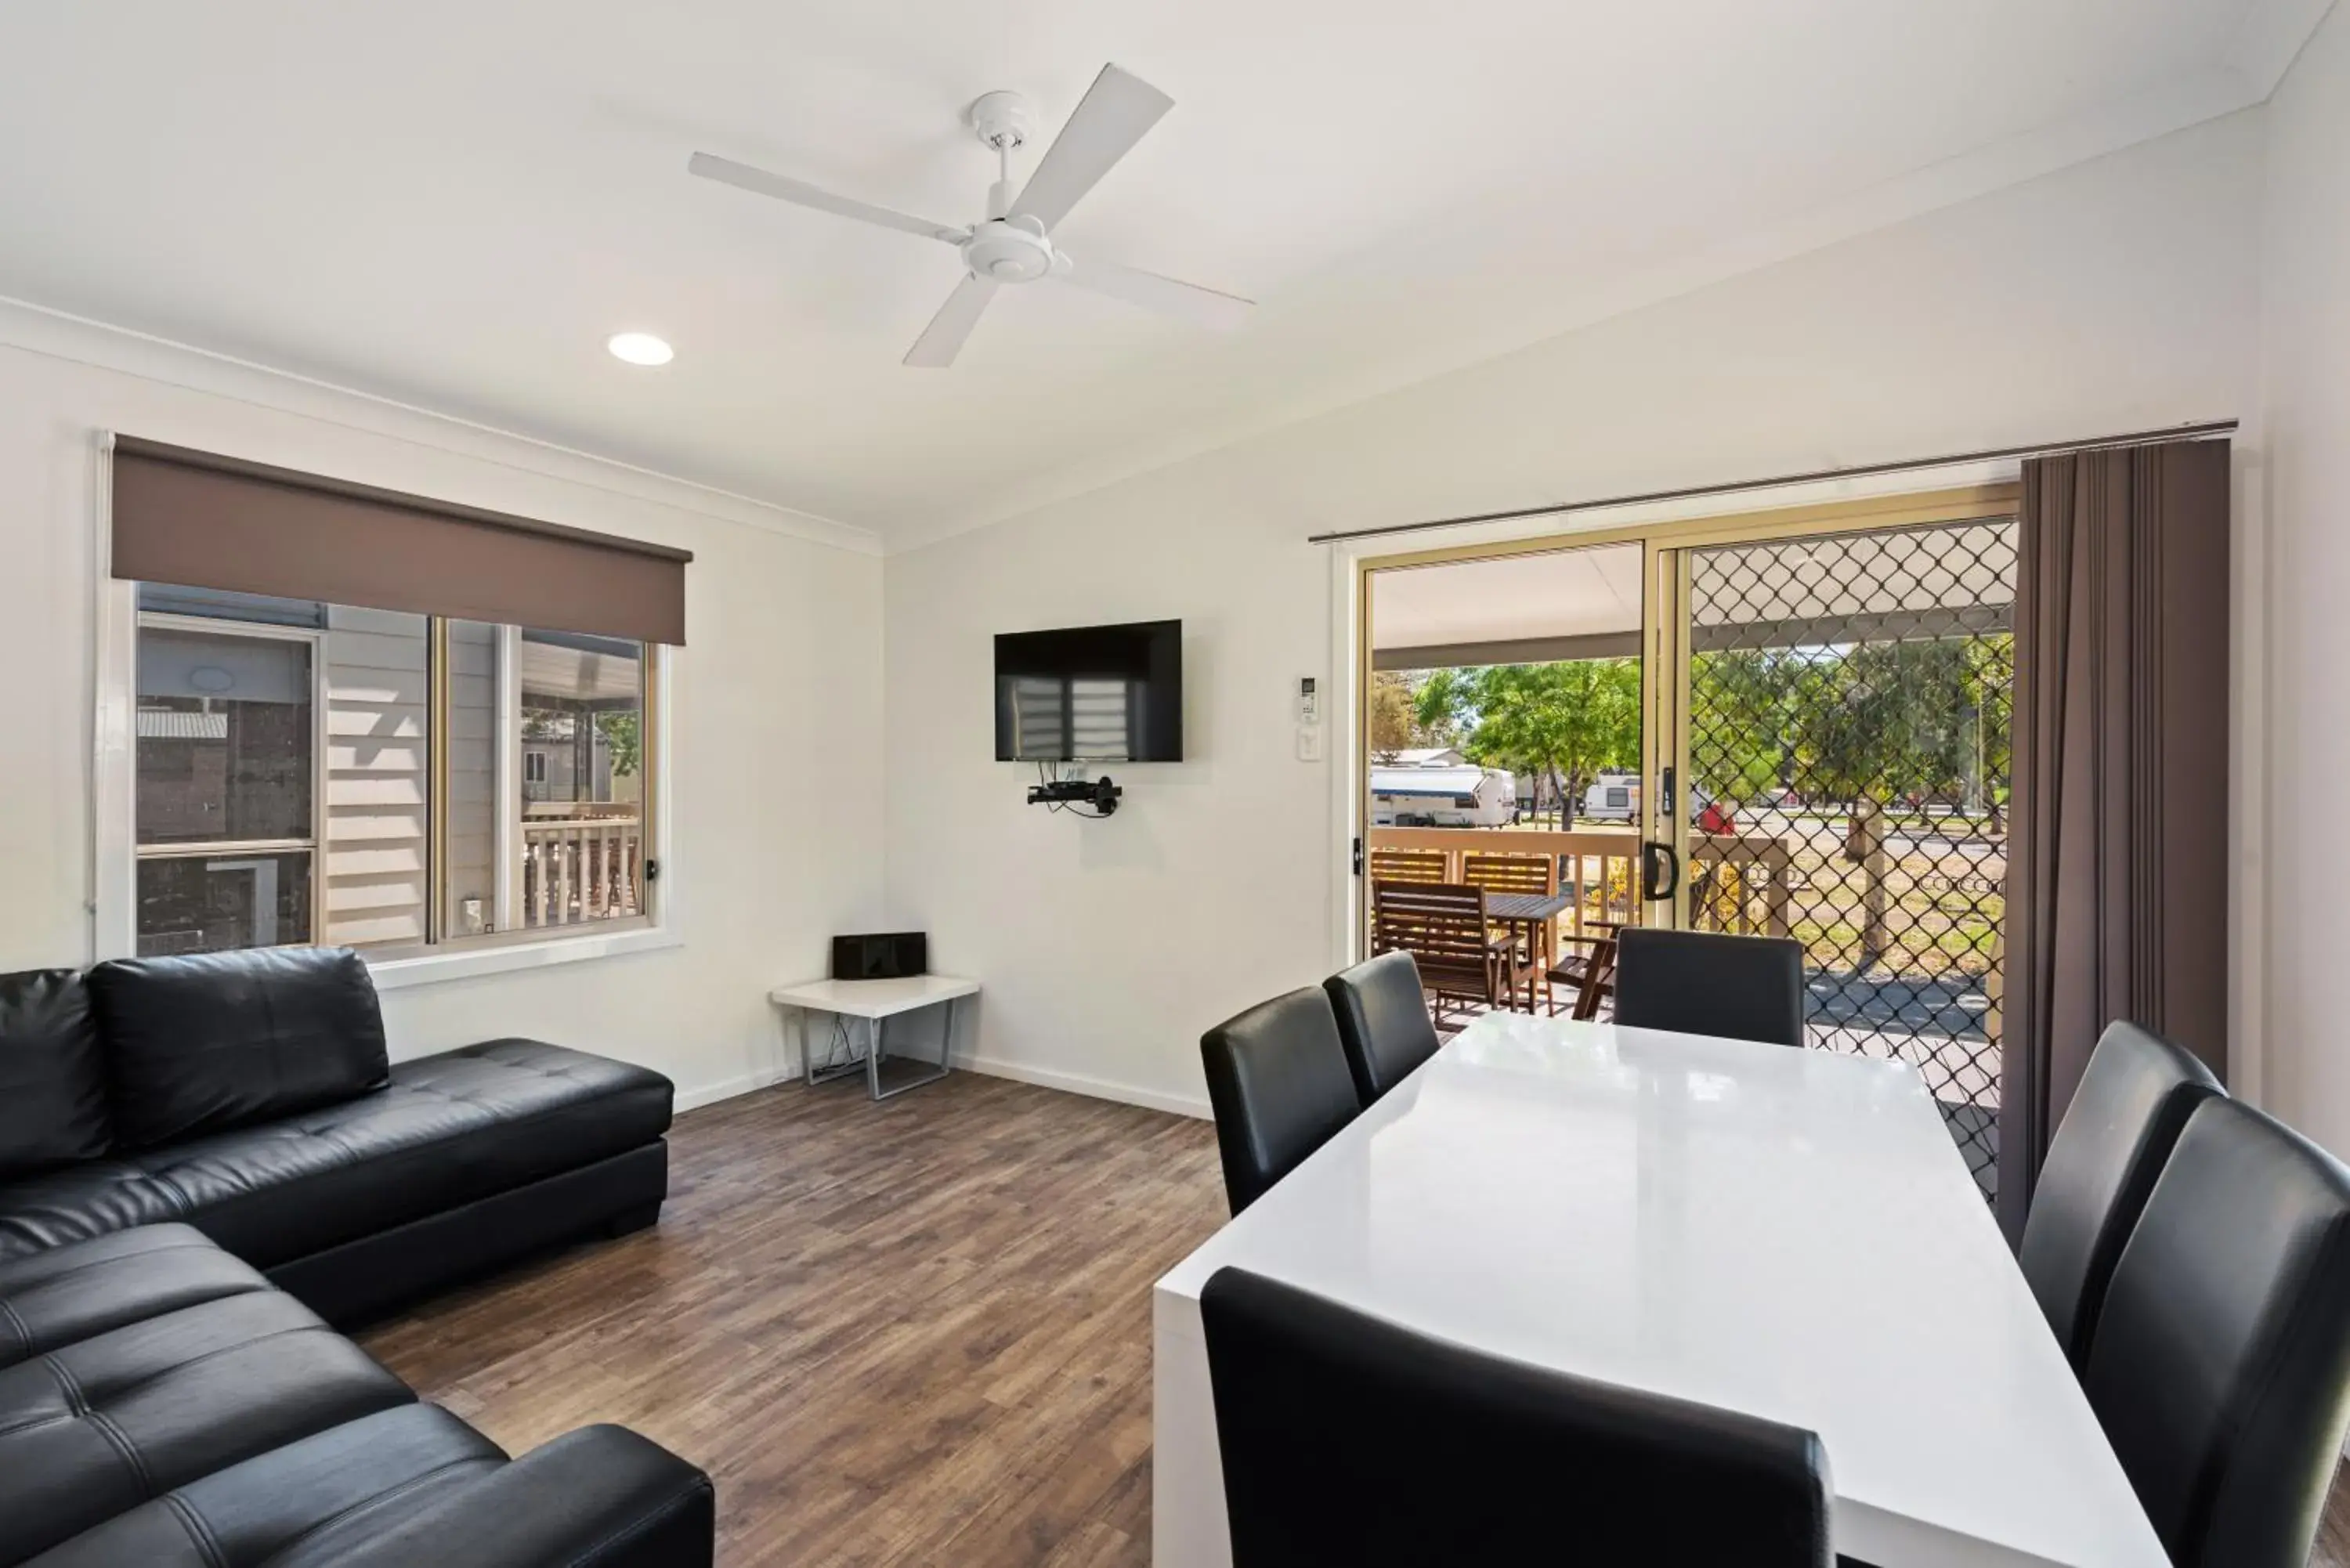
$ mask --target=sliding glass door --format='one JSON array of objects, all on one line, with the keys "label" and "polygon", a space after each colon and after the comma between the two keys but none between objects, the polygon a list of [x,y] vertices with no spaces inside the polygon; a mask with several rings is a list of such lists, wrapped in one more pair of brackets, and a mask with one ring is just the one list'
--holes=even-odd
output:
[{"label": "sliding glass door", "polygon": [[[2012,489],[1998,486],[1620,530],[1365,563],[1361,926],[1366,951],[1379,945],[1378,886],[1393,880],[1491,881],[1497,855],[1541,861],[1565,902],[1534,957],[1546,975],[1572,978],[1597,939],[1628,922],[1794,939],[1804,947],[1812,1048],[1903,1060],[1917,1067],[1988,1195],[1996,1174],[2016,546]],[[1506,1004],[1563,1013],[1578,999],[1556,982]],[[1492,814],[1477,794],[1493,772],[1507,777],[1515,809]]]}]

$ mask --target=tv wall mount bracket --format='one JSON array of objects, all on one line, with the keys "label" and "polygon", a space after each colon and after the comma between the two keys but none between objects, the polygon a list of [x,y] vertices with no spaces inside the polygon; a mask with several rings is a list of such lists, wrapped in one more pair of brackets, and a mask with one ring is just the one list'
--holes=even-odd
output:
[{"label": "tv wall mount bracket", "polygon": [[1045,805],[1055,810],[1069,809],[1081,815],[1107,817],[1114,814],[1124,791],[1106,775],[1097,780],[1047,778],[1028,789],[1026,803]]}]

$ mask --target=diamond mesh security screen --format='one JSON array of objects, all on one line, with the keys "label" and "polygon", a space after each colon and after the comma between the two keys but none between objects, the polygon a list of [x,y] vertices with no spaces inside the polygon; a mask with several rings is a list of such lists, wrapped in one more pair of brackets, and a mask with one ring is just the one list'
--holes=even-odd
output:
[{"label": "diamond mesh security screen", "polygon": [[1986,1195],[1994,1195],[2001,1066],[2000,974],[2009,786],[2016,537],[2012,519],[1702,549],[1690,553],[1690,838],[1688,890],[1697,928],[1794,935],[1806,950],[1810,1043],[1818,1048],[1905,1060],[1918,1067]]}]

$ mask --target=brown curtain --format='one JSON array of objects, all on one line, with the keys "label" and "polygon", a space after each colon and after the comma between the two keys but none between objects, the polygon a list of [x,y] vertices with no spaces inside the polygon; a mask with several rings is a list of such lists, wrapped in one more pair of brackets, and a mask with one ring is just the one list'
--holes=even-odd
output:
[{"label": "brown curtain", "polygon": [[2230,649],[2230,445],[2216,440],[2064,454],[2024,464],[2017,603],[2005,1018],[1999,1183],[2002,1221],[2016,1231],[2046,1148],[2105,1024],[2125,1017],[2181,1044],[2226,1076]]},{"label": "brown curtain", "polygon": [[111,574],[119,578],[265,595],[683,645],[685,551],[122,436],[116,437],[112,461]]}]

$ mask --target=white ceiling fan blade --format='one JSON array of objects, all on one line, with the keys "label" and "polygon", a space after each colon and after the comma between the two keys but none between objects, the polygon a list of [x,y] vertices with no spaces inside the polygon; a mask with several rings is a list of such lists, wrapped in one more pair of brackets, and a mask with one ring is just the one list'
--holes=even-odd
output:
[{"label": "white ceiling fan blade", "polygon": [[1246,320],[1255,303],[1250,300],[1117,264],[1067,257],[1070,270],[1053,274],[1063,282],[1221,331],[1232,329]]},{"label": "white ceiling fan blade", "polygon": [[951,365],[999,286],[995,282],[967,273],[904,358],[904,365],[920,368],[945,368]]},{"label": "white ceiling fan blade", "polygon": [[689,160],[688,171],[693,175],[723,182],[773,198],[957,244],[969,236],[969,232],[827,192],[799,181],[706,153],[694,152]]},{"label": "white ceiling fan blade", "polygon": [[1010,216],[1034,215],[1050,230],[1107,172],[1173,105],[1170,97],[1111,63],[1098,74],[1010,210]]}]

